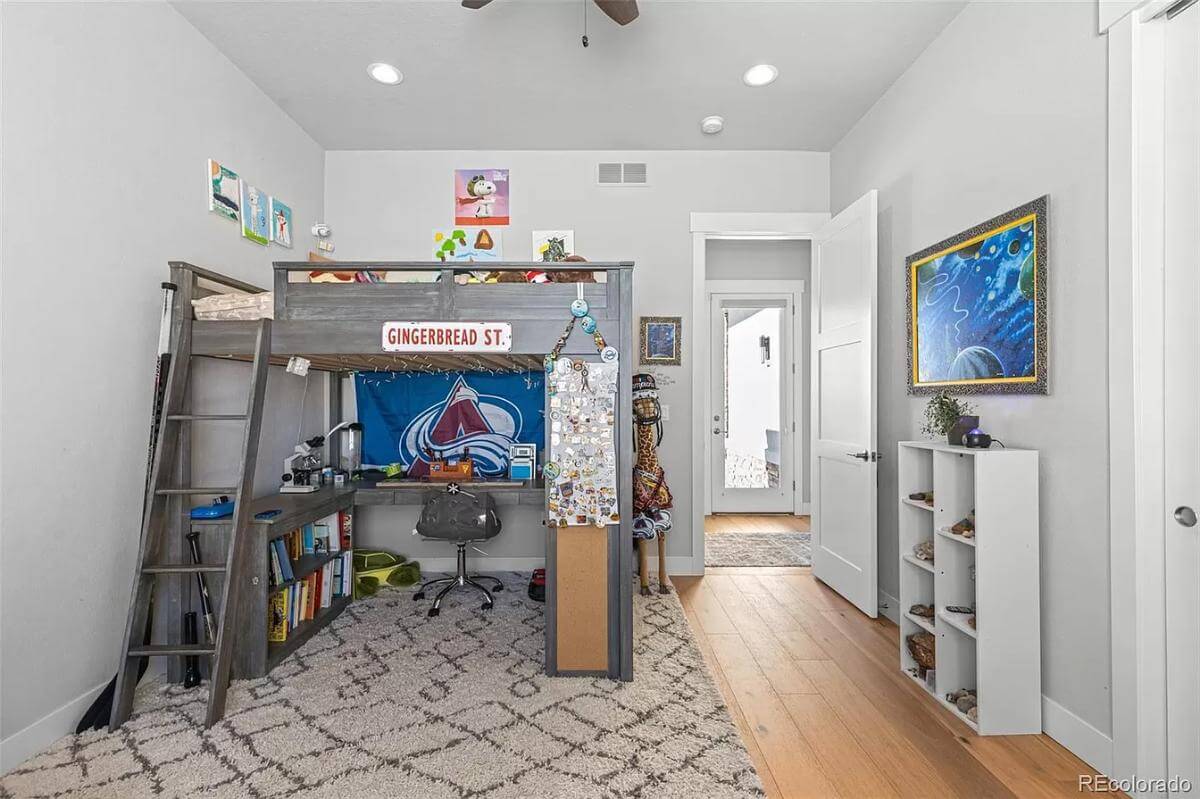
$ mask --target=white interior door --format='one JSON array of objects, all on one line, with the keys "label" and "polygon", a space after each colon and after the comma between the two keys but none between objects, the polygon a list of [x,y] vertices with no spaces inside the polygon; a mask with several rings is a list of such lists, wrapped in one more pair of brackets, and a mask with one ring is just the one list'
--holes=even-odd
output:
[{"label": "white interior door", "polygon": [[1193,6],[1166,23],[1166,86],[1164,127],[1167,168],[1165,172],[1165,373],[1166,485],[1165,578],[1167,690],[1167,774],[1200,786],[1200,527],[1196,522],[1200,507],[1200,319],[1195,312],[1200,305],[1200,285],[1196,261],[1200,246],[1200,91],[1200,7]]},{"label": "white interior door", "polygon": [[793,512],[795,494],[793,388],[794,382],[792,332],[795,310],[794,295],[781,292],[756,292],[752,293],[714,293],[710,295],[712,382],[710,393],[711,423],[710,470],[712,512]]},{"label": "white interior door", "polygon": [[877,302],[877,192],[872,190],[829,221],[814,238],[812,268],[811,402],[812,476],[813,574],[872,617],[877,617],[877,385],[876,326]]}]

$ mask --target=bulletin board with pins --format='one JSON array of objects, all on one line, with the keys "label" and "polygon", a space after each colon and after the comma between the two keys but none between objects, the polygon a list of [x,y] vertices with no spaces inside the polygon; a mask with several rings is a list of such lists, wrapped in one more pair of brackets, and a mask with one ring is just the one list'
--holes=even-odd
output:
[{"label": "bulletin board with pins", "polygon": [[[620,522],[617,482],[617,450],[615,442],[616,398],[619,375],[619,357],[616,349],[608,345],[590,313],[580,283],[576,300],[571,304],[569,321],[552,352],[545,358],[547,402],[550,425],[548,455],[543,471],[546,486],[547,516],[551,526],[603,526]],[[591,336],[600,358],[599,362],[560,356],[577,323],[584,333]]]}]

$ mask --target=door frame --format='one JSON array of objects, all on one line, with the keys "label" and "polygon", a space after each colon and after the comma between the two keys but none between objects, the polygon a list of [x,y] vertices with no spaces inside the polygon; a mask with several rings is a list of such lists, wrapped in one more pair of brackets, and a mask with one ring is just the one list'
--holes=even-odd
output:
[{"label": "door frame", "polygon": [[[712,295],[759,295],[782,294],[791,295],[790,303],[793,309],[788,356],[793,367],[787,392],[787,420],[793,424],[791,443],[792,473],[794,480],[792,492],[792,515],[806,515],[809,511],[809,503],[802,502],[802,489],[807,473],[801,438],[806,400],[799,390],[800,365],[803,360],[801,347],[808,347],[808,338],[804,335],[806,320],[798,309],[806,290],[806,280],[715,280],[705,280],[705,328],[710,344],[712,340]],[[704,440],[705,474],[704,511],[706,515],[712,512],[713,496],[712,454],[711,437],[706,435]],[[712,399],[712,372],[713,354],[710,346],[708,363],[710,367],[703,400],[705,430],[714,413]],[[700,327],[697,323],[695,334],[700,335]]]},{"label": "door frame", "polygon": [[1112,739],[1092,746],[1069,747],[1089,764],[1116,778],[1166,778],[1166,705],[1165,548],[1167,516],[1163,489],[1165,458],[1165,346],[1163,277],[1165,234],[1163,219],[1165,151],[1163,136],[1165,65],[1164,11],[1172,5],[1168,0],[1133,0],[1105,18],[1104,10],[1112,0],[1100,0],[1102,34],[1106,33],[1108,56],[1108,318],[1131,320],[1131,324],[1108,326],[1110,613],[1112,708]]},{"label": "door frame", "polygon": [[[689,216],[693,245],[692,293],[692,323],[700,330],[699,320],[707,316],[707,303],[705,294],[707,241],[711,239],[758,240],[813,240],[815,233],[832,217],[829,212],[694,212]],[[689,337],[692,368],[692,499],[691,507],[692,551],[690,575],[704,575],[704,520],[707,504],[700,499],[705,496],[706,468],[695,468],[696,464],[707,463],[706,400],[710,378],[710,347],[708,335],[693,335]]]}]

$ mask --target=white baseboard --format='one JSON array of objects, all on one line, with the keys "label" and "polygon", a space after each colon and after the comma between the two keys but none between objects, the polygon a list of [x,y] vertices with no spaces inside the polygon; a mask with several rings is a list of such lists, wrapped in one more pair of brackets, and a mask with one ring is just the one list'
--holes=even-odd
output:
[{"label": "white baseboard", "polygon": [[0,774],[6,773],[19,765],[27,759],[43,751],[60,738],[73,732],[84,713],[95,699],[108,684],[106,680],[21,730],[0,741]]},{"label": "white baseboard", "polygon": [[900,622],[900,617],[899,600],[883,591],[879,589],[878,594],[879,612],[898,626]]},{"label": "white baseboard", "polygon": [[1113,742],[1111,737],[1103,733],[1050,698],[1042,696],[1042,725],[1044,733],[1054,739],[1094,769],[1099,773],[1113,776]]},{"label": "white baseboard", "polygon": [[798,516],[807,516],[811,515],[811,502],[796,502],[794,512],[793,510],[793,515]]}]

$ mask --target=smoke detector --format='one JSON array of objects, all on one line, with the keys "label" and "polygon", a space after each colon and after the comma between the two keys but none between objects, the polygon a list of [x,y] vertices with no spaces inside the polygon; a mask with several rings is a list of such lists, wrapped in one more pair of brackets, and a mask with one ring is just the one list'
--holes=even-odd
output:
[{"label": "smoke detector", "polygon": [[706,116],[702,121],[700,125],[702,132],[709,135],[713,135],[723,131],[724,123],[723,117],[716,115]]}]

